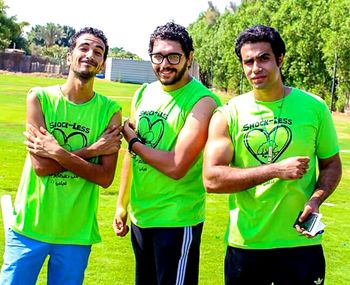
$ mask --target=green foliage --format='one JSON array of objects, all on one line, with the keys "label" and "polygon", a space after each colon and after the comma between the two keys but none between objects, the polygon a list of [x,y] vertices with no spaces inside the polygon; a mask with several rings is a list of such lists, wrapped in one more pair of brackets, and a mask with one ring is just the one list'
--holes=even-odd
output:
[{"label": "green foliage", "polygon": [[109,50],[108,57],[123,58],[138,60],[141,60],[141,58],[135,54],[132,53],[128,51],[125,51],[123,47],[114,47]]},{"label": "green foliage", "polygon": [[69,49],[67,47],[63,47],[56,45],[55,45],[48,47],[44,47],[36,46],[36,52],[32,51],[32,55],[33,54],[39,55],[43,57],[48,57],[50,58],[52,63],[61,64],[65,61],[67,54],[67,53]]},{"label": "green foliage", "polygon": [[12,17],[7,16],[6,11],[7,7],[4,1],[0,0],[0,50],[7,48],[11,45],[13,37],[14,38],[16,38],[20,36],[22,31],[21,30],[21,25],[16,22],[16,17],[12,16]]},{"label": "green foliage", "polygon": [[35,25],[28,34],[28,38],[30,42],[30,43],[34,43],[41,46],[43,45],[46,47],[50,47],[58,43],[61,39],[65,37],[65,34],[62,26],[58,24],[51,23],[47,23],[46,26],[39,25]]},{"label": "green foliage", "polygon": [[196,21],[189,26],[190,33],[193,38],[195,47],[195,60],[199,63],[204,83],[209,86],[239,94],[241,82],[243,82],[243,90],[247,91],[248,87],[246,81],[241,80],[241,68],[234,51],[235,41],[239,33],[246,28],[258,24],[273,26],[279,31],[286,44],[287,51],[285,61],[282,70],[286,84],[312,92],[329,101],[331,89],[335,52],[338,56],[337,68],[335,105],[337,109],[343,111],[350,100],[350,71],[348,64],[350,57],[350,17],[350,1],[344,0],[245,0],[238,7],[231,4],[222,15],[216,14],[215,21],[206,21],[211,18],[213,7],[210,2],[207,11],[202,13]]},{"label": "green foliage", "polygon": [[69,47],[69,43],[70,39],[76,32],[76,30],[72,27],[65,25],[62,27],[63,33],[63,35],[57,40],[56,44],[61,47]]}]

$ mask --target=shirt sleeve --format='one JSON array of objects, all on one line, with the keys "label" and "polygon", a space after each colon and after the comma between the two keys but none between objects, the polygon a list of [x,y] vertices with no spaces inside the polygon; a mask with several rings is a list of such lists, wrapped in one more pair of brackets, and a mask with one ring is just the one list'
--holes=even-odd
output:
[{"label": "shirt sleeve", "polygon": [[329,110],[327,105],[323,102],[322,106],[320,123],[317,136],[316,143],[316,154],[318,158],[325,159],[330,157],[334,155],[339,152],[339,147],[337,135],[334,123],[332,117],[331,113]]}]

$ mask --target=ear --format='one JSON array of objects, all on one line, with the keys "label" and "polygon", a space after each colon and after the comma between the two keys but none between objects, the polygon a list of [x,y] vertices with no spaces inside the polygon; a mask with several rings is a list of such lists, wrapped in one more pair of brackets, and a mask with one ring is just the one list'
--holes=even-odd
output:
[{"label": "ear", "polygon": [[193,59],[193,51],[191,51],[188,57],[187,61],[187,65],[188,69],[191,68],[192,63]]},{"label": "ear", "polygon": [[283,64],[284,60],[284,55],[283,54],[278,58],[277,62],[280,69],[281,68]]},{"label": "ear", "polygon": [[68,52],[67,55],[66,60],[67,66],[70,66],[72,61],[72,56],[70,52]]},{"label": "ear", "polygon": [[105,62],[98,68],[98,72],[102,71],[102,69],[103,71],[106,65],[106,62]]}]

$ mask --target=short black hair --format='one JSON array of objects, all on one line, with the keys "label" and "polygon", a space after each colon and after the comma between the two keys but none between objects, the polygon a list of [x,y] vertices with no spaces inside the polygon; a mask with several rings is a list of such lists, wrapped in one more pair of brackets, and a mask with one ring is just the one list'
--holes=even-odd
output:
[{"label": "short black hair", "polygon": [[109,48],[107,39],[103,32],[100,30],[95,28],[89,27],[84,27],[77,32],[71,37],[69,42],[70,44],[69,52],[70,51],[71,53],[76,46],[77,37],[78,38],[84,34],[89,34],[93,35],[98,38],[103,42],[105,46],[104,57],[104,61],[106,60],[108,53]]},{"label": "short black hair", "polygon": [[192,38],[190,36],[186,29],[182,26],[173,22],[169,22],[164,25],[160,26],[159,25],[151,35],[149,45],[149,54],[151,54],[153,50],[153,47],[155,40],[169,40],[179,42],[185,54],[186,58],[188,58],[192,50],[193,51],[194,51]]},{"label": "short black hair", "polygon": [[285,43],[284,42],[277,30],[271,27],[262,25],[255,25],[257,26],[250,27],[241,32],[236,40],[235,51],[241,63],[242,62],[241,51],[242,46],[247,43],[267,42],[270,43],[271,47],[276,59],[276,61],[279,65],[278,59],[282,56],[280,55],[285,55],[286,51]]}]

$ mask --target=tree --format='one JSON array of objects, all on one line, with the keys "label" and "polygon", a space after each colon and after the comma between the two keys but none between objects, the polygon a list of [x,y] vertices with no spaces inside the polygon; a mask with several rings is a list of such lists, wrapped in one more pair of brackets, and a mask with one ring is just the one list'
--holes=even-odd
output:
[{"label": "tree", "polygon": [[56,42],[60,40],[64,35],[64,33],[63,29],[60,25],[52,23],[47,23],[45,27],[41,29],[41,33],[40,35],[41,37],[44,41],[46,47],[50,47],[56,44]]},{"label": "tree", "polygon": [[61,38],[57,40],[56,44],[63,47],[68,47],[69,45],[70,38],[76,33],[76,30],[72,27],[65,25],[61,28],[63,29],[63,34]]},{"label": "tree", "polygon": [[141,58],[135,54],[132,53],[128,51],[125,51],[123,47],[113,47],[115,48],[111,48],[109,51],[108,57],[125,58],[137,60],[141,60]]},{"label": "tree", "polygon": [[8,48],[11,44],[13,38],[18,37],[22,34],[21,27],[17,22],[16,24],[16,17],[12,16],[13,17],[8,17],[6,13],[7,6],[6,6],[4,1],[0,0],[0,50],[3,49]]},{"label": "tree", "polygon": [[47,23],[46,26],[37,25],[29,32],[28,37],[31,42],[36,44],[37,45],[45,45],[46,47],[50,47],[58,43],[62,38],[66,37],[65,33],[62,27],[58,24],[51,23]]},{"label": "tree", "polygon": [[215,25],[215,24],[217,20],[220,16],[220,13],[218,9],[213,5],[212,1],[208,1],[208,3],[209,7],[205,13],[205,20],[207,24],[207,25],[211,26]]},{"label": "tree", "polygon": [[248,27],[259,24],[275,27],[280,33],[286,44],[287,52],[282,70],[285,80],[285,84],[306,90],[322,97],[328,102],[330,95],[335,54],[338,60],[337,65],[336,108],[343,111],[350,100],[350,70],[348,66],[350,59],[350,40],[348,36],[350,31],[350,0],[344,0],[242,0],[241,5],[237,7],[231,3],[222,15],[218,14],[213,18],[213,7],[210,1],[208,10],[200,15],[196,21],[188,27],[195,44],[195,59],[200,65],[202,79],[206,85],[209,81],[211,86],[239,94],[241,90],[246,91],[247,82],[243,79],[240,65],[234,52],[235,40],[240,32]]},{"label": "tree", "polygon": [[350,71],[349,67],[350,57],[350,48],[349,50],[350,42],[349,36],[350,28],[350,21],[349,17],[350,11],[350,2],[347,0],[329,0],[329,23],[321,32],[324,43],[322,47],[327,68],[327,72],[332,75],[335,62],[334,61],[337,57],[336,83],[337,81],[336,90],[336,101],[335,108],[340,111],[345,111],[346,108],[350,108]]}]

